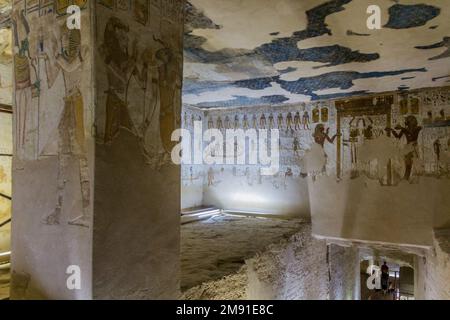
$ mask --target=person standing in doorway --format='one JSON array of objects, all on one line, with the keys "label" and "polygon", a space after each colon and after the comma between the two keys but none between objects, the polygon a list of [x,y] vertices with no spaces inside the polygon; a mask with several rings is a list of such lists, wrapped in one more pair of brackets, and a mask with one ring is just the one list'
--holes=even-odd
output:
[{"label": "person standing in doorway", "polygon": [[386,293],[388,289],[389,283],[389,268],[386,263],[386,261],[384,261],[384,263],[381,267],[381,286],[384,293]]}]

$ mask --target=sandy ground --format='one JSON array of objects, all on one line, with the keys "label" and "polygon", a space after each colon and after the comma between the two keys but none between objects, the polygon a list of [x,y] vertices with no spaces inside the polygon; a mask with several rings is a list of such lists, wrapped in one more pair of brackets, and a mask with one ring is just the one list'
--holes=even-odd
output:
[{"label": "sandy ground", "polygon": [[[182,292],[208,281],[220,279],[225,276],[231,276],[236,273],[244,266],[245,260],[253,257],[259,252],[263,251],[266,247],[283,239],[287,239],[299,230],[303,221],[299,219],[288,220],[218,215],[202,221],[182,225],[181,230],[181,286]],[[242,278],[242,274],[233,276]]]}]

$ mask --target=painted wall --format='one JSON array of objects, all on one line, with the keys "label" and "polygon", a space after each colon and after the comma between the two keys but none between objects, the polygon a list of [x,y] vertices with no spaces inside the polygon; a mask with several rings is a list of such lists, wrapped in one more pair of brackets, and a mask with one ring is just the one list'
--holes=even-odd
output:
[{"label": "painted wall", "polygon": [[143,1],[129,1],[96,1],[95,60],[96,106],[95,110],[96,126],[96,156],[94,218],[95,227],[93,249],[93,297],[97,299],[172,299],[177,297],[179,288],[180,181],[181,177],[180,168],[172,163],[170,153],[175,143],[171,141],[171,132],[180,127],[181,111],[183,4],[183,0]]},{"label": "painted wall", "polygon": [[[127,298],[176,298],[178,294],[180,185],[180,169],[171,163],[170,152],[174,144],[170,139],[171,132],[180,125],[182,58],[183,1],[69,1],[81,5],[81,30],[66,28],[66,2],[21,0],[14,3],[12,18],[14,29],[14,148],[13,171],[13,203],[12,276],[11,298],[88,299]],[[81,290],[68,290],[66,268],[71,265],[79,265],[81,273]]]},{"label": "painted wall", "polygon": [[[195,208],[203,205],[203,194],[205,177],[203,164],[193,164],[189,165],[181,165],[181,209]],[[192,108],[188,106],[184,106],[182,109],[182,128],[188,130],[193,134],[194,122],[197,121],[203,121],[204,112],[201,110],[196,108]],[[194,144],[194,137],[191,135],[191,143]]]},{"label": "painted wall", "polygon": [[[1,28],[1,20],[0,23],[0,104],[12,105],[12,92],[13,88],[12,77],[12,33],[10,28],[5,27]],[[0,9],[0,15],[2,12],[1,7]]]},{"label": "painted wall", "polygon": [[340,132],[333,143],[325,141],[323,151],[314,153],[314,148],[318,149],[316,142],[305,157],[314,234],[329,237],[356,239],[427,246],[432,245],[432,228],[447,228],[450,222],[449,203],[445,195],[450,185],[449,175],[450,129],[449,119],[450,103],[450,89],[444,88],[399,94],[376,96],[367,99],[357,99],[334,102],[334,115],[326,126],[330,128],[328,137]]},{"label": "painted wall", "polygon": [[[14,119],[13,198],[17,200],[13,202],[12,242],[12,270],[11,299],[33,298],[38,299],[91,299],[92,237],[92,195],[94,146],[92,137],[93,119],[92,56],[89,49],[92,43],[91,32],[91,13],[90,2],[76,2],[82,7],[81,16],[82,31],[75,29],[69,30],[66,25],[66,6],[63,2],[39,1],[14,1],[12,16],[14,57]],[[71,265],[79,266],[81,273],[81,290],[68,290],[66,268]]]},{"label": "painted wall", "polygon": [[[447,228],[450,222],[449,201],[445,191],[450,187],[450,88],[440,88],[385,94],[346,100],[332,100],[285,106],[206,109],[202,120],[203,131],[209,128],[219,129],[225,137],[225,128],[256,129],[280,128],[280,170],[275,176],[264,176],[260,175],[261,163],[254,165],[203,165],[203,204],[228,209],[256,211],[285,215],[312,216],[314,234],[327,237],[365,240],[427,246],[432,245],[432,228]],[[249,144],[243,149],[248,154]],[[184,164],[183,170],[188,170],[189,166]]]},{"label": "painted wall", "polygon": [[[268,166],[262,164],[259,160],[254,164],[247,161],[246,165],[239,164],[235,158],[234,165],[226,163],[229,159],[224,158],[223,164],[203,165],[195,165],[193,157],[190,164],[183,164],[182,169],[187,175],[191,167],[195,170],[200,170],[199,176],[203,176],[203,205],[214,206],[229,210],[238,210],[251,211],[269,214],[310,218],[307,184],[306,176],[301,173],[302,163],[301,157],[304,152],[302,148],[305,139],[309,139],[311,124],[310,115],[306,116],[309,120],[305,124],[301,124],[303,114],[297,118],[296,113],[297,107],[293,106],[275,108],[261,107],[210,110],[206,111],[202,110],[203,114],[201,118],[202,132],[208,129],[220,129],[226,143],[226,129],[269,129],[280,128],[280,145],[279,170],[273,175],[262,175],[260,169]],[[258,148],[257,142],[253,143],[248,140],[245,146],[236,146],[236,156],[245,153],[248,157],[250,148]],[[187,112],[182,115],[190,119],[191,110],[199,110],[185,106],[184,108]],[[193,139],[194,133],[192,122],[187,128],[191,133]],[[210,143],[204,139],[203,149]],[[287,121],[289,112],[292,118]]]},{"label": "painted wall", "polygon": [[[0,223],[5,221],[11,217],[11,201],[7,198],[11,196],[12,139],[12,114],[10,113],[10,107],[12,104],[12,49],[11,28],[4,27],[2,23],[3,17],[11,9],[11,5],[6,1],[0,1]],[[10,251],[11,241],[10,229],[12,224],[7,224],[0,228],[0,252],[5,252]]]},{"label": "painted wall", "polygon": [[[12,114],[10,113],[0,111],[0,187],[0,223],[5,221],[11,218],[11,200],[7,197],[11,197],[11,179],[12,147]],[[10,245],[11,233],[10,235],[11,224],[7,224],[0,228],[0,252],[5,252],[10,251]]]}]

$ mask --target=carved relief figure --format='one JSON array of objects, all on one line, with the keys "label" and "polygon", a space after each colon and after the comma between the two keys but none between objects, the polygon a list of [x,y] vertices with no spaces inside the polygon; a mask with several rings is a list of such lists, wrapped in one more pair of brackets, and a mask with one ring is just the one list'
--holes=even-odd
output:
[{"label": "carved relief figure", "polygon": [[369,122],[371,122],[366,126],[368,127],[364,127],[363,131],[363,135],[366,140],[372,140],[374,137],[373,126],[373,122],[372,118],[368,117]]},{"label": "carved relief figure", "polygon": [[213,120],[211,116],[208,117],[208,121],[207,125],[208,129],[210,129],[214,128]]},{"label": "carved relief figure", "polygon": [[128,11],[130,8],[130,1],[128,0],[117,0],[116,3],[117,8],[121,10]]},{"label": "carved relief figure", "polygon": [[240,125],[239,120],[239,116],[237,115],[235,115],[234,120],[234,129],[238,129]]},{"label": "carved relief figure", "polygon": [[228,114],[225,118],[225,129],[229,129],[231,128],[230,124],[230,120]]},{"label": "carved relief figure", "polygon": [[278,129],[283,129],[283,121],[284,121],[282,113],[279,113],[277,119],[277,123]]},{"label": "carved relief figure", "polygon": [[135,67],[136,53],[136,43],[133,43],[133,47],[130,54],[128,46],[129,39],[128,37],[129,27],[116,17],[111,17],[106,25],[104,33],[104,43],[103,48],[104,61],[107,66],[108,86],[106,108],[106,118],[104,142],[109,143],[113,141],[118,135],[122,127],[132,132],[135,132],[126,103],[128,80],[132,74],[137,74]]},{"label": "carved relief figure", "polygon": [[297,137],[294,137],[293,144],[293,148],[294,154],[295,156],[299,156],[300,145],[299,141]]},{"label": "carved relief figure", "polygon": [[274,118],[272,113],[271,112],[268,118],[269,122],[269,129],[273,129],[274,127]]},{"label": "carved relief figure", "polygon": [[211,166],[208,170],[207,175],[208,187],[213,185],[214,183],[214,172],[212,167]]},{"label": "carved relief figure", "polygon": [[303,129],[308,130],[311,128],[309,126],[310,122],[310,118],[309,114],[307,110],[305,110],[302,117],[303,119]]},{"label": "carved relief figure", "polygon": [[360,124],[360,120],[365,121],[362,119],[355,121],[357,117],[353,117],[349,123],[350,131],[349,136],[350,148],[352,165],[356,166],[357,160],[357,149],[359,134],[359,129],[358,125]]},{"label": "carved relief figure", "polygon": [[243,119],[243,129],[245,130],[249,129],[249,125],[247,116],[248,115],[244,114]]},{"label": "carved relief figure", "polygon": [[263,113],[260,118],[260,127],[261,129],[265,129],[266,127],[266,118],[264,113]]},{"label": "carved relief figure", "polygon": [[70,220],[68,224],[78,225],[88,227],[89,223],[90,187],[90,183],[85,141],[84,110],[83,97],[80,90],[81,76],[81,70],[88,48],[81,45],[81,32],[77,29],[68,29],[64,23],[61,27],[56,27],[53,29],[54,33],[51,39],[51,47],[57,48],[56,56],[54,59],[44,52],[45,57],[56,63],[47,63],[47,78],[49,87],[54,85],[59,73],[61,73],[65,89],[64,105],[58,127],[58,148],[57,199],[55,210],[49,215],[45,217],[43,222],[46,224],[59,224],[64,200],[65,184],[68,178],[68,166],[71,159],[76,159],[78,166],[78,174],[80,181],[80,186],[82,202],[82,215]]},{"label": "carved relief figure", "polygon": [[438,164],[440,160],[441,148],[441,144],[439,139],[436,139],[433,144],[433,149],[436,157],[436,161]]},{"label": "carved relief figure", "polygon": [[[12,16],[12,24],[14,29],[16,53],[14,55],[14,68],[15,90],[15,114],[16,118],[15,125],[15,151],[19,159],[29,158],[34,159],[34,155],[26,154],[26,147],[28,132],[28,124],[30,122],[33,88],[36,89],[38,84],[36,70],[31,60],[29,45],[29,40],[30,28],[25,15],[25,10],[21,10],[20,13],[17,11],[13,11]],[[36,82],[32,83],[31,74],[32,68],[36,77]],[[22,33],[17,30],[21,28]]]},{"label": "carved relief figure", "polygon": [[[179,100],[181,96],[181,88],[182,86],[180,74],[180,70],[182,63],[182,52],[172,50],[169,44],[163,43],[161,41],[163,48],[159,49],[155,55],[158,66],[160,99],[160,135],[164,149],[169,154],[176,143],[171,141],[171,134],[177,127],[177,119],[179,119],[178,109],[181,104]],[[176,41],[178,35],[172,33],[167,36],[173,41]]]},{"label": "carved relief figure", "polygon": [[253,114],[252,119],[252,127],[253,129],[257,129],[257,118],[256,114]]},{"label": "carved relief figure", "polygon": [[291,132],[293,132],[292,125],[293,121],[292,114],[293,113],[289,112],[286,118],[286,130],[291,130]]},{"label": "carved relief figure", "polygon": [[324,125],[322,124],[317,124],[315,128],[313,136],[315,142],[323,148],[324,146],[325,141],[327,141],[332,144],[338,135],[336,134],[332,137],[330,139],[329,132],[330,128],[325,129]]},{"label": "carved relief figure", "polygon": [[[329,128],[325,129],[324,124],[317,124],[315,128],[314,132],[312,136],[314,140],[315,144],[312,145],[310,150],[307,155],[307,162],[312,162],[308,164],[308,171],[319,172],[326,172],[326,165],[328,161],[328,157],[324,149],[325,140],[329,142],[329,143],[333,143],[337,136],[337,134],[330,138],[329,133]],[[315,175],[313,175],[313,179],[315,179]]]},{"label": "carved relief figure", "polygon": [[[106,116],[104,142],[110,144],[123,128],[136,135],[148,164],[155,166],[159,166],[171,160],[169,154],[175,144],[171,139],[171,134],[179,124],[180,116],[178,106],[179,94],[181,90],[181,80],[179,76],[179,67],[181,63],[180,54],[172,50],[168,44],[154,37],[152,48],[143,48],[142,53],[138,55],[138,38],[132,40],[128,25],[116,17],[110,17],[105,27],[104,36],[104,42],[100,50],[107,68],[108,84],[106,107]],[[127,101],[131,93],[142,92],[145,97],[142,101],[135,99],[131,102]],[[175,42],[177,37],[173,34],[167,37]],[[135,91],[130,91],[133,87]]]},{"label": "carved relief figure", "polygon": [[146,25],[146,24],[148,20],[148,1],[146,0],[134,0],[134,14],[135,20],[144,25]]},{"label": "carved relief figure", "polygon": [[300,130],[301,120],[300,115],[301,114],[297,111],[294,117],[294,125],[295,131]]},{"label": "carved relief figure", "polygon": [[223,125],[222,120],[220,116],[218,116],[217,121],[217,129],[221,130],[223,127]]},{"label": "carved relief figure", "polygon": [[405,166],[405,172],[403,178],[407,181],[411,177],[414,159],[418,159],[418,138],[421,131],[422,127],[418,125],[418,122],[415,116],[407,116],[405,119],[405,128],[399,125],[395,129],[387,128],[388,131],[392,132],[395,138],[400,139],[404,136],[406,137],[407,145],[407,149],[406,154],[404,158]]},{"label": "carved relief figure", "polygon": [[328,108],[325,106],[324,105],[321,109],[321,122],[325,122],[324,123],[328,122]]}]

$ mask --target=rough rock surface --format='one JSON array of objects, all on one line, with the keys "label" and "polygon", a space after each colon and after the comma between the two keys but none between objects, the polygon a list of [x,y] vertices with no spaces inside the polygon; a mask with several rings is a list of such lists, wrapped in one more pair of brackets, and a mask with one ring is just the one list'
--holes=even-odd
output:
[{"label": "rough rock surface", "polygon": [[246,269],[247,269],[245,265],[236,273],[215,281],[210,281],[190,289],[185,292],[182,297],[183,300],[245,300],[247,296],[247,290],[246,285],[248,281]]},{"label": "rough rock surface", "polygon": [[183,291],[208,281],[221,279],[222,277],[236,273],[244,264],[246,259],[252,258],[258,252],[262,251],[271,244],[278,242],[283,238],[287,239],[300,230],[300,226],[306,222],[298,219],[289,220],[219,215],[203,221],[182,225],[181,230],[181,287]]},{"label": "rough rock surface", "polygon": [[[220,279],[205,282],[184,292],[182,299],[213,299],[217,300],[238,299],[253,299],[257,300],[270,299],[300,300],[305,299],[328,299],[332,296],[338,299],[351,299],[357,296],[356,273],[359,272],[357,260],[358,254],[356,249],[341,247],[334,245],[327,246],[326,242],[312,237],[310,224],[297,222],[296,233],[275,240],[272,225],[272,232],[265,232],[259,242],[273,240],[265,248],[254,253],[252,257],[245,259],[245,265],[230,275],[225,276]],[[236,254],[245,249],[256,249],[255,245],[247,247],[250,243],[256,243],[247,241],[236,241],[234,246],[229,246],[229,252]],[[237,236],[236,240],[243,240],[244,235],[240,231],[237,235],[229,233],[228,237],[233,238]],[[239,262],[235,261],[228,266],[229,272],[237,266]],[[269,220],[265,222],[265,227],[277,222]],[[244,220],[243,225],[255,219]],[[237,224],[238,220],[232,219],[229,220]],[[227,226],[228,233],[232,230]],[[265,236],[266,233],[273,236]],[[208,223],[215,223],[214,220]],[[202,232],[207,232],[205,228]]]}]

